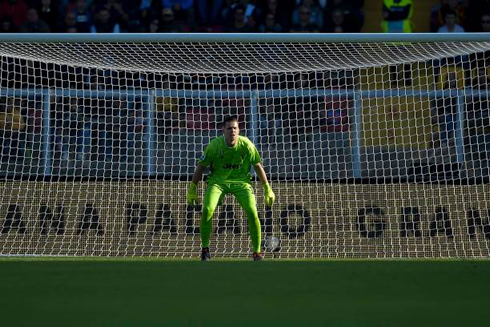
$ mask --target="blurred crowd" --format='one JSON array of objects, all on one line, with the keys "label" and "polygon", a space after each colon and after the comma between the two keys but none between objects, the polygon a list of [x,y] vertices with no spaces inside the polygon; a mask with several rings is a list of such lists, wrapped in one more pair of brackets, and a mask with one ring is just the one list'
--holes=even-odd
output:
[{"label": "blurred crowd", "polygon": [[[79,169],[81,174],[118,174],[122,171],[141,170],[143,153],[150,142],[143,139],[151,126],[158,142],[156,150],[158,173],[169,173],[169,169],[176,169],[178,174],[183,174],[182,166],[193,167],[188,165],[175,164],[175,160],[184,155],[183,149],[171,147],[182,145],[180,130],[197,131],[202,135],[216,131],[216,123],[226,114],[236,114],[242,117],[251,104],[250,99],[226,98],[209,99],[175,98],[159,95],[155,97],[154,117],[144,116],[146,102],[143,98],[125,99],[125,89],[190,90],[219,90],[352,89],[357,86],[358,71],[345,69],[307,72],[237,74],[231,73],[208,74],[117,71],[40,62],[3,56],[0,60],[0,88],[23,90],[36,87],[76,90],[120,91],[121,98],[105,99],[103,95],[82,98],[67,94],[50,98],[50,116],[46,118],[44,103],[39,94],[25,97],[0,97],[0,175],[6,172],[23,172],[46,173],[44,166],[62,169]],[[367,19],[365,0],[58,0],[0,0],[0,32],[108,33],[249,32],[279,32],[328,33],[361,32]],[[309,97],[280,96],[258,101],[259,130],[258,135],[260,144],[302,144],[298,137],[306,134],[322,144],[322,155],[310,155],[319,158],[328,157],[333,160],[328,170],[320,162],[314,173],[337,171],[336,179],[350,170],[351,114],[353,103],[345,97],[323,96]],[[479,52],[470,56],[449,57],[427,63],[432,66],[437,89],[448,90],[472,88],[476,98],[467,98],[465,127],[468,131],[466,156],[481,164],[490,152],[490,100],[480,94],[490,87],[489,53]],[[442,0],[425,14],[430,32],[490,32],[490,0]],[[380,32],[414,32],[413,15],[420,3],[412,0],[370,0],[377,3]],[[443,99],[434,99],[430,105],[434,134],[430,138],[436,148],[454,143],[458,118],[457,98],[449,96]],[[389,66],[385,88],[417,87],[414,72],[424,70],[402,64]],[[100,169],[100,163],[111,164],[107,170]],[[490,158],[485,172],[481,170],[483,176],[490,169]],[[49,120],[49,130],[42,127]],[[178,139],[167,140],[177,134]],[[274,164],[278,170],[284,165]],[[22,171],[16,169],[24,164]]]},{"label": "blurred crowd", "polygon": [[357,32],[361,30],[364,18],[362,10],[364,0],[280,0],[260,0],[105,0],[2,0],[0,6],[2,32],[16,32],[105,33],[132,32],[152,33],[157,32],[305,32]]},{"label": "blurred crowd", "polygon": [[490,32],[490,0],[441,0],[440,3],[433,7],[430,13],[430,32],[448,33],[457,32]]},{"label": "blurred crowd", "polygon": [[[316,32],[335,33],[361,32],[365,20],[364,7],[364,0],[0,0],[0,33],[22,32],[26,33],[47,32],[72,33],[117,33],[121,32],[140,33],[217,32],[297,32],[312,33]],[[490,31],[490,0],[442,0],[426,15],[430,25],[430,32],[465,32]],[[380,32],[413,32],[412,15],[417,10],[417,2],[412,0],[370,0],[379,2],[379,6],[383,19],[380,23]]]}]

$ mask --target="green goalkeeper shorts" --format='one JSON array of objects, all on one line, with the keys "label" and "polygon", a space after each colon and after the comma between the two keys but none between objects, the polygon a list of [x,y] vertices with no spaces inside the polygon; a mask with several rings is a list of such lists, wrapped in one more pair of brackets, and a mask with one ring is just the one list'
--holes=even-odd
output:
[{"label": "green goalkeeper shorts", "polygon": [[203,203],[203,207],[207,207],[207,211],[214,212],[219,200],[220,196],[227,194],[233,194],[242,208],[243,208],[247,215],[252,214],[257,214],[256,201],[253,189],[250,183],[238,182],[232,182],[234,183],[229,183],[209,184],[206,189]]}]

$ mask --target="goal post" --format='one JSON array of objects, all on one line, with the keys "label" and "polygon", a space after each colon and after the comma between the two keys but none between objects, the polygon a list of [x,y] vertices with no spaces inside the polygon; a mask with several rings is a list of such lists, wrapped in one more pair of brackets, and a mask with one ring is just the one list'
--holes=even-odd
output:
[{"label": "goal post", "polygon": [[[159,256],[183,258],[197,256],[200,250],[199,224],[200,206],[187,206],[185,198],[188,183],[205,145],[220,133],[222,119],[229,114],[239,116],[241,132],[256,144],[277,199],[272,209],[264,206],[262,191],[254,178],[266,257],[291,258],[487,258],[490,254],[490,214],[489,157],[490,145],[489,66],[490,36],[483,33],[465,34],[45,34],[0,34],[0,256]],[[229,195],[213,216],[212,252],[215,257],[245,257],[251,254],[247,220],[237,202]]]}]

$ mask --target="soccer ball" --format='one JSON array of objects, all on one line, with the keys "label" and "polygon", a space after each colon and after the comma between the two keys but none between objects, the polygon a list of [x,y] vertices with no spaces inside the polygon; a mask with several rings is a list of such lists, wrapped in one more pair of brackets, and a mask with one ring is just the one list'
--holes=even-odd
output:
[{"label": "soccer ball", "polygon": [[281,250],[281,241],[279,238],[272,236],[267,236],[264,241],[263,244],[264,251],[271,252],[277,252]]}]

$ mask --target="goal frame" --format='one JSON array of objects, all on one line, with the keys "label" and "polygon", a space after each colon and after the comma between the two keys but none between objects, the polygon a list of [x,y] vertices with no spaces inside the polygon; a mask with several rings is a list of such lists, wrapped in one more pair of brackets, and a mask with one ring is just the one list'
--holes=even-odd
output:
[{"label": "goal frame", "polygon": [[[459,165],[465,161],[464,142],[464,97],[469,95],[489,97],[487,91],[469,89],[445,90],[426,90],[406,88],[364,90],[355,88],[351,89],[304,89],[240,90],[213,90],[149,89],[142,90],[134,88],[106,90],[91,90],[35,88],[31,89],[0,89],[0,96],[26,97],[31,95],[42,100],[42,139],[45,168],[42,178],[50,180],[52,154],[49,141],[50,131],[50,96],[71,97],[93,97],[97,98],[126,96],[140,98],[146,113],[145,123],[148,127],[145,152],[146,169],[140,179],[152,179],[156,171],[155,143],[153,138],[155,134],[154,107],[156,97],[204,98],[211,97],[250,98],[250,122],[252,126],[249,136],[254,142],[258,139],[259,101],[266,98],[323,96],[340,97],[352,100],[351,149],[353,178],[346,180],[347,184],[365,183],[361,170],[362,99],[374,99],[390,97],[416,97],[430,99],[442,97],[456,97],[455,136],[456,160]],[[195,33],[173,34],[48,34],[0,34],[0,43],[17,43],[28,42],[40,44],[47,43],[135,43],[140,44],[165,42],[170,43],[326,43],[344,42],[349,43],[388,43],[399,44],[405,42],[490,42],[490,34],[483,33],[461,34],[427,34],[423,33],[403,34],[260,34],[203,34]],[[339,193],[350,193],[349,186],[345,188],[334,184],[340,181],[334,181],[330,187]],[[384,191],[386,195],[395,189],[387,186]],[[285,211],[301,212],[301,209],[292,208]],[[393,181],[387,178],[381,182],[388,184]],[[431,192],[436,195],[439,190],[436,186]],[[357,222],[361,230],[366,223]],[[110,69],[109,63],[99,68]],[[445,227],[437,227],[437,232],[443,231]],[[356,253],[341,253],[347,256],[351,254],[355,257]],[[363,212],[366,216],[374,212]],[[287,216],[280,219],[287,222]],[[406,216],[415,215],[412,211]],[[464,192],[455,196],[462,197]],[[340,237],[336,242],[341,243]]]},{"label": "goal frame", "polygon": [[[62,96],[91,97],[100,98],[124,95],[129,97],[140,96],[148,114],[145,122],[149,128],[146,153],[146,177],[155,174],[155,161],[154,134],[155,124],[152,118],[155,97],[180,97],[193,98],[198,96],[211,97],[222,96],[247,98],[251,100],[251,126],[256,126],[258,122],[257,106],[260,99],[283,96],[339,96],[354,101],[352,144],[353,179],[361,179],[361,122],[362,116],[361,99],[371,99],[391,97],[410,96],[432,99],[440,97],[454,97],[458,100],[455,124],[456,157],[458,165],[464,162],[463,136],[464,124],[464,96],[477,96],[488,97],[487,92],[469,89],[461,90],[421,90],[406,88],[401,89],[365,90],[352,89],[344,90],[321,89],[237,91],[224,91],[220,90],[204,91],[156,89],[145,92],[138,89],[110,90],[55,90],[43,89],[17,90],[0,88],[0,96],[24,96],[29,95],[42,98],[43,106],[43,128],[44,160],[45,164],[44,175],[51,176],[51,154],[47,140],[50,126],[49,110],[50,106],[49,100],[51,95]],[[169,43],[335,43],[341,42],[356,43],[398,43],[409,42],[413,43],[436,42],[490,42],[490,33],[335,33],[331,34],[323,33],[157,33],[150,34],[140,33],[102,33],[98,34],[84,33],[69,34],[45,33],[0,33],[0,43],[19,42],[44,43],[150,43],[164,42]],[[256,141],[258,127],[251,128],[250,135],[251,141]]]}]

